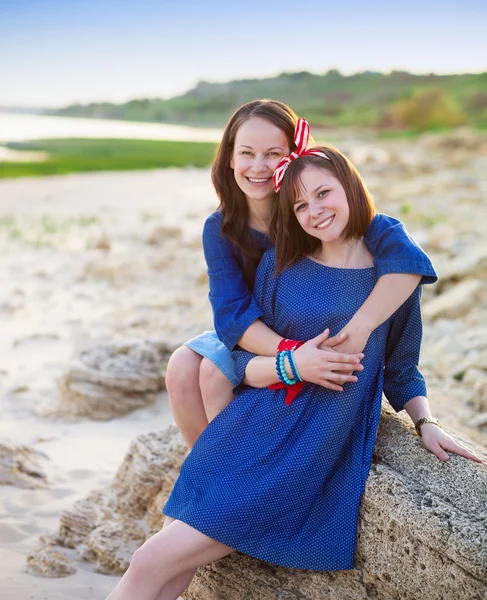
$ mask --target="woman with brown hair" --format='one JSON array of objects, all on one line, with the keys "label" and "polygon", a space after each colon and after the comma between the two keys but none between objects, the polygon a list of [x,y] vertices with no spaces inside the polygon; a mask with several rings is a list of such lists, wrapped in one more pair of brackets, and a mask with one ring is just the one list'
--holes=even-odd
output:
[{"label": "woman with brown hair", "polygon": [[217,415],[201,434],[183,465],[179,478],[163,511],[167,516],[166,526],[135,552],[129,568],[109,600],[175,600],[188,586],[196,568],[238,550],[256,558],[287,567],[316,570],[340,570],[353,568],[358,512],[372,458],[383,391],[396,411],[406,409],[426,447],[442,460],[448,460],[445,449],[480,462],[480,458],[445,433],[429,412],[424,380],[417,366],[421,341],[420,288],[370,336],[365,349],[364,368],[356,383],[345,383],[342,393],[303,380],[296,360],[299,350],[313,346],[321,331],[320,320],[325,317],[332,330],[339,331],[357,311],[377,283],[378,274],[363,238],[374,215],[373,203],[356,170],[340,152],[328,147],[291,154],[280,195],[276,227],[276,249],[268,250],[258,266],[254,292],[266,326],[281,336],[276,358],[262,357],[239,349],[233,353],[240,382],[236,399]]},{"label": "woman with brown hair", "polygon": [[[192,339],[174,353],[168,365],[166,383],[175,420],[190,448],[210,421],[232,400],[237,378],[231,351],[237,347],[265,356],[273,356],[281,337],[262,322],[262,312],[253,295],[255,273],[263,253],[274,245],[275,235],[273,216],[277,205],[272,176],[280,160],[296,149],[303,139],[294,140],[297,116],[286,104],[272,100],[255,100],[240,107],[227,123],[212,169],[212,180],[220,201],[220,208],[207,219],[203,233],[203,244],[209,279],[209,297],[213,311],[215,331],[207,332]],[[379,278],[377,284],[343,329],[330,340],[326,331],[316,343],[316,347],[296,351],[296,362],[306,380],[339,391],[345,382],[354,382],[356,378],[351,372],[361,358],[362,351],[371,332],[388,318],[410,295],[423,277],[422,284],[436,281],[435,272],[427,256],[410,238],[399,221],[385,215],[375,215],[364,235],[365,242],[374,258]],[[323,331],[330,326],[323,314],[318,324]]]}]

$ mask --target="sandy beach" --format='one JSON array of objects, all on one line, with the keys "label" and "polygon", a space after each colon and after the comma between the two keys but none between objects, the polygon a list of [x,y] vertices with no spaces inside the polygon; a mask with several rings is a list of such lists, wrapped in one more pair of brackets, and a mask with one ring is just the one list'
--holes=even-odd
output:
[{"label": "sandy beach", "polygon": [[[63,416],[59,406],[57,382],[80,347],[88,341],[157,337],[174,346],[212,325],[207,295],[207,279],[200,238],[205,217],[218,205],[207,170],[171,169],[160,171],[91,174],[0,181],[0,278],[4,282],[0,294],[0,435],[44,453],[47,484],[34,490],[11,486],[0,486],[0,585],[2,600],[103,600],[117,578],[94,572],[89,563],[82,563],[76,574],[60,579],[46,579],[27,571],[25,559],[41,534],[56,531],[60,512],[68,509],[91,490],[108,484],[123,459],[131,440],[139,433],[153,431],[172,421],[166,394],[160,392],[154,405],[106,422]],[[412,234],[429,251],[441,275],[460,257],[480,251],[485,241],[487,157],[483,150],[460,147],[452,149],[426,137],[420,142],[343,141],[361,170],[382,211],[404,218]],[[422,364],[429,382],[433,411],[451,428],[487,447],[486,426],[471,424],[482,411],[479,393],[467,378],[455,377],[455,365],[469,357],[474,367],[487,348],[485,282],[478,268],[469,279],[479,279],[474,304],[427,319]],[[437,298],[438,289],[426,289],[423,306]],[[445,290],[453,289],[462,276],[450,278]]]},{"label": "sandy beach", "polygon": [[[109,483],[135,435],[162,427],[171,420],[166,394],[161,393],[153,406],[105,423],[83,419],[72,422],[56,417],[56,381],[70,356],[84,340],[125,336],[144,337],[154,332],[177,343],[210,325],[210,312],[206,300],[206,288],[196,281],[204,275],[203,260],[198,246],[204,217],[217,205],[206,171],[160,171],[1,181],[0,222],[9,217],[22,227],[21,237],[12,239],[6,227],[2,227],[0,270],[3,286],[1,304],[2,338],[0,352],[1,360],[0,437],[8,437],[45,453],[49,484],[45,489],[27,490],[6,486],[0,488],[1,557],[0,586],[4,600],[88,598],[101,600],[113,586],[114,578],[82,570],[67,579],[48,579],[26,574],[25,559],[40,534],[55,530],[60,513],[93,489]],[[145,241],[153,233],[161,230],[166,241],[163,248]],[[110,240],[110,252],[94,247],[101,238]],[[47,232],[44,226],[47,215],[54,219]]]}]

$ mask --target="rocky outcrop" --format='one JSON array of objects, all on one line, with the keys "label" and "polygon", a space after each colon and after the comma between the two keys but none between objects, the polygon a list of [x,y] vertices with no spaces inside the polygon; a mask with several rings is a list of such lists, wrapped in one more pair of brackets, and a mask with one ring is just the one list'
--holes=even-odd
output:
[{"label": "rocky outcrop", "polygon": [[[140,435],[133,442],[110,487],[102,490],[93,490],[86,499],[78,501],[71,510],[61,513],[59,531],[51,537],[42,536],[37,547],[29,556],[28,563],[33,570],[44,576],[57,576],[63,555],[69,560],[65,549],[73,549],[78,560],[94,562],[98,571],[121,574],[127,569],[133,552],[150,536],[161,528],[163,520],[161,509],[176,479],[187,449],[186,445],[175,426],[170,426],[160,432]],[[52,572],[49,568],[49,556],[53,557]]]},{"label": "rocky outcrop", "polygon": [[94,344],[82,350],[77,357],[73,359],[58,382],[59,398],[59,412],[65,415],[85,416],[98,420],[105,420],[126,414],[131,411],[152,404],[156,398],[156,394],[164,388],[166,363],[173,349],[162,341],[131,339]]},{"label": "rocky outcrop", "polygon": [[33,488],[44,487],[47,481],[47,475],[42,467],[42,463],[48,459],[45,454],[24,445],[20,445],[8,439],[2,438],[0,441],[0,485],[10,485],[18,487],[31,489]]},{"label": "rocky outcrop", "polygon": [[[420,441],[403,419],[384,406],[373,464],[361,506],[355,567],[352,571],[321,573],[281,568],[236,553],[216,563],[200,569],[185,596],[185,600],[262,600],[282,598],[289,600],[353,600],[372,598],[387,600],[394,598],[414,600],[424,596],[434,600],[481,600],[487,592],[487,467],[454,455],[444,464],[425,450]],[[95,562],[99,571],[121,573],[127,568],[132,552],[151,534],[157,531],[162,523],[161,508],[175,480],[185,453],[185,446],[175,427],[171,426],[162,432],[140,436],[133,443],[110,488],[94,492],[85,500],[78,502],[71,512],[62,513],[56,548],[49,551],[63,552],[63,548],[74,548],[79,559]],[[34,552],[29,563],[37,564]],[[47,554],[40,546],[35,552]]]},{"label": "rocky outcrop", "polygon": [[415,600],[419,598],[477,600],[487,597],[487,468],[453,455],[445,465],[424,450],[418,438],[410,432],[404,422],[388,409],[384,409],[374,459],[361,507],[355,569],[351,571],[317,573],[286,569],[265,564],[239,554],[232,555],[215,564],[200,568],[184,600],[248,599],[325,600],[397,599]]}]

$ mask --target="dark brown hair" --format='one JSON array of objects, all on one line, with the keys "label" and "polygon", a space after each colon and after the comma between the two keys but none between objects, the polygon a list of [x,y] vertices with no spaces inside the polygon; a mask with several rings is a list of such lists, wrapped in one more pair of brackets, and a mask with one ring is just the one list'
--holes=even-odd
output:
[{"label": "dark brown hair", "polygon": [[220,209],[223,217],[221,229],[222,235],[232,242],[243,256],[242,270],[247,283],[251,289],[254,283],[256,270],[263,253],[252,237],[248,225],[249,212],[247,202],[244,194],[236,182],[233,170],[230,165],[234,149],[235,138],[238,130],[242,124],[252,117],[258,117],[266,120],[273,124],[283,131],[287,139],[291,151],[295,149],[294,138],[294,133],[297,117],[290,107],[278,101],[267,99],[262,99],[249,102],[242,106],[232,115],[225,128],[222,139],[219,145],[211,171],[212,181],[220,201]]},{"label": "dark brown hair", "polygon": [[327,172],[338,180],[344,189],[350,212],[349,220],[344,232],[346,240],[353,239],[359,239],[364,235],[374,216],[375,210],[372,198],[365,186],[360,175],[348,158],[335,148],[328,146],[321,146],[313,149],[326,153],[327,158],[311,155],[299,157],[290,164],[285,174],[279,194],[279,201],[275,219],[276,273],[293,264],[301,257],[312,254],[321,247],[321,241],[305,232],[297,220],[294,210],[295,199],[302,193],[301,175],[306,168],[315,167]]}]

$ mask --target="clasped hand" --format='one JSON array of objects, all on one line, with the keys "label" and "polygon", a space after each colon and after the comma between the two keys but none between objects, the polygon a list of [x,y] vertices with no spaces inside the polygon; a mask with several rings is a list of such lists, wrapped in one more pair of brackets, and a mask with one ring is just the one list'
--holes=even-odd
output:
[{"label": "clasped hand", "polygon": [[341,338],[329,339],[329,329],[305,343],[294,352],[295,361],[303,381],[314,383],[335,391],[343,391],[342,385],[347,382],[356,382],[357,378],[353,373],[357,371],[361,371],[363,367],[360,362],[364,355],[360,352],[352,354],[337,352],[330,346],[323,346],[327,341],[332,344],[340,344],[346,339],[346,334]]}]

